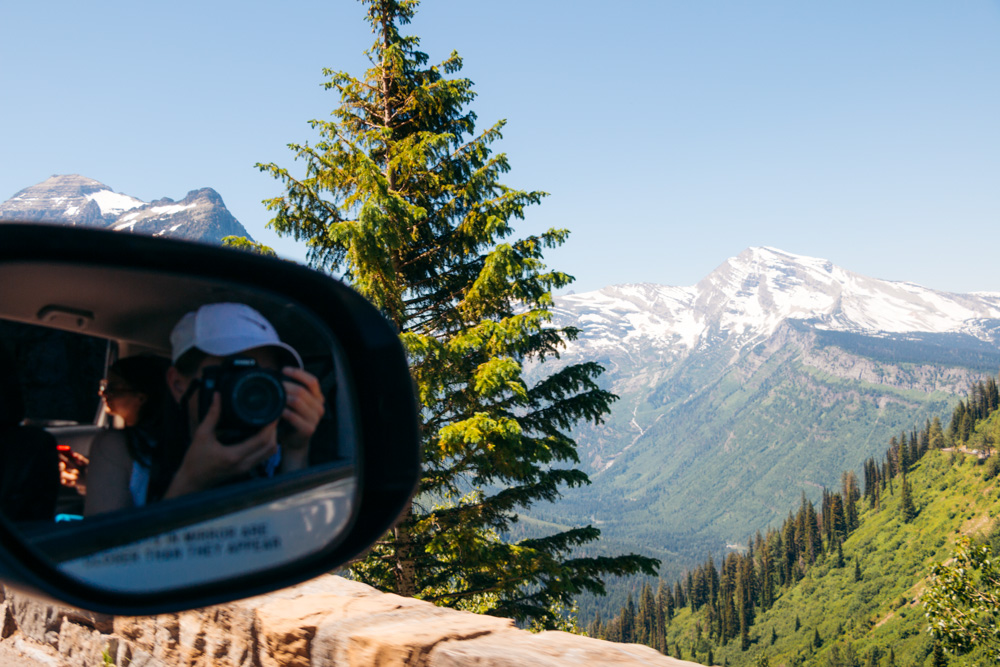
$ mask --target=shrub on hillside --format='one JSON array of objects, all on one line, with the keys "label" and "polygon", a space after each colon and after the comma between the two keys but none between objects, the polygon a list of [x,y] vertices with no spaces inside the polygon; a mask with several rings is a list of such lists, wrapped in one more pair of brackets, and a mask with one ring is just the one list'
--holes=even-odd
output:
[{"label": "shrub on hillside", "polygon": [[990,480],[997,476],[1000,471],[1000,455],[995,455],[986,460],[984,467],[983,476],[986,481]]}]

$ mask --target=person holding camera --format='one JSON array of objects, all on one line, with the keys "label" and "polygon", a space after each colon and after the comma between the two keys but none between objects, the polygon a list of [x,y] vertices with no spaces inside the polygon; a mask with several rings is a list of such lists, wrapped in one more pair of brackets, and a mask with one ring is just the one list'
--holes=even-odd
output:
[{"label": "person holding camera", "polygon": [[[310,440],[324,413],[324,400],[317,378],[303,369],[298,352],[280,340],[272,324],[251,306],[235,303],[209,304],[185,315],[171,332],[172,364],[166,371],[165,384],[170,398],[164,402],[165,418],[147,466],[116,447],[102,447],[103,464],[98,467],[98,452],[91,455],[91,487],[85,511],[86,515],[131,507],[213,488],[224,483],[303,469],[308,465]],[[94,497],[97,472],[101,475],[101,491]]]}]

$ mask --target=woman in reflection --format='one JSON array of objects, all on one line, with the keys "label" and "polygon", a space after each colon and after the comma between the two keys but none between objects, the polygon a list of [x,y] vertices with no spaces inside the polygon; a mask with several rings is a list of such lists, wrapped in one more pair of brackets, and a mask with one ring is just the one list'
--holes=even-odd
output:
[{"label": "woman in reflection", "polygon": [[[270,322],[249,306],[233,303],[208,304],[184,316],[171,332],[172,364],[165,371],[167,398],[163,401],[164,415],[158,430],[150,440],[148,464],[130,452],[122,438],[110,436],[93,446],[92,457],[86,515],[144,505],[149,502],[213,488],[224,483],[256,476],[270,476],[307,467],[310,440],[324,413],[324,399],[316,377],[304,370],[298,352],[281,341]],[[280,417],[236,441],[219,442],[223,400],[215,390],[202,411],[199,401],[206,379],[206,368],[215,373],[233,359],[252,360],[258,368],[267,369],[282,378],[286,401]]]},{"label": "woman in reflection", "polygon": [[99,394],[103,399],[106,413],[121,420],[125,428],[148,428],[153,426],[160,417],[161,402],[166,394],[166,373],[170,363],[166,358],[150,355],[141,355],[121,359],[112,364],[108,371],[107,378],[100,383]]},{"label": "woman in reflection", "polygon": [[[156,432],[162,415],[162,402],[166,394],[165,374],[170,360],[152,355],[140,355],[117,360],[108,370],[107,377],[100,382],[98,393],[103,400],[105,412],[115,420],[115,425],[125,429],[113,438],[124,437],[124,442],[131,460],[149,462],[151,454],[152,434]],[[60,452],[60,478],[63,486],[75,488],[82,494],[86,494],[86,482],[89,459],[76,452]]]},{"label": "woman in reflection", "polygon": [[144,503],[149,470],[152,464],[154,448],[163,430],[164,404],[167,395],[166,372],[171,363],[165,358],[149,355],[122,358],[112,364],[105,379],[100,382],[99,393],[104,401],[105,412],[116,420],[121,429],[108,431],[97,436],[91,446],[88,476],[90,491],[86,497],[84,513],[89,514]]}]

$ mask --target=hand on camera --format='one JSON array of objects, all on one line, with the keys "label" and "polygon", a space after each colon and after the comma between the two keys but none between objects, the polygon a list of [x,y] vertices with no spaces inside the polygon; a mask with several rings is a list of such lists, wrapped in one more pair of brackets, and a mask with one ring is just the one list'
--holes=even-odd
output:
[{"label": "hand on camera", "polygon": [[301,469],[308,465],[309,443],[325,411],[323,395],[316,377],[304,370],[294,367],[286,367],[281,370],[290,379],[283,382],[287,396],[286,407],[281,417],[289,425],[289,433],[282,435],[281,443],[282,451],[282,472]]},{"label": "hand on camera", "polygon": [[223,482],[248,472],[274,455],[277,450],[277,420],[242,442],[231,444],[222,444],[215,434],[221,411],[221,397],[215,392],[210,407],[204,418],[194,431],[191,442],[180,467],[164,496],[168,498],[211,488]]}]

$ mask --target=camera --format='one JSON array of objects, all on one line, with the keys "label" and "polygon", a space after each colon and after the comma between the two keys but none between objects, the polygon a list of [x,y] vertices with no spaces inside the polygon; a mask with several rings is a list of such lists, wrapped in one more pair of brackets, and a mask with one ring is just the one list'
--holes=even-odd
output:
[{"label": "camera", "polygon": [[235,444],[247,439],[281,416],[286,406],[286,392],[282,383],[285,378],[282,373],[260,367],[254,359],[241,357],[224,360],[221,365],[204,367],[198,402],[198,414],[199,422],[203,420],[211,405],[214,392],[221,396],[221,411],[215,435],[221,444]]}]

